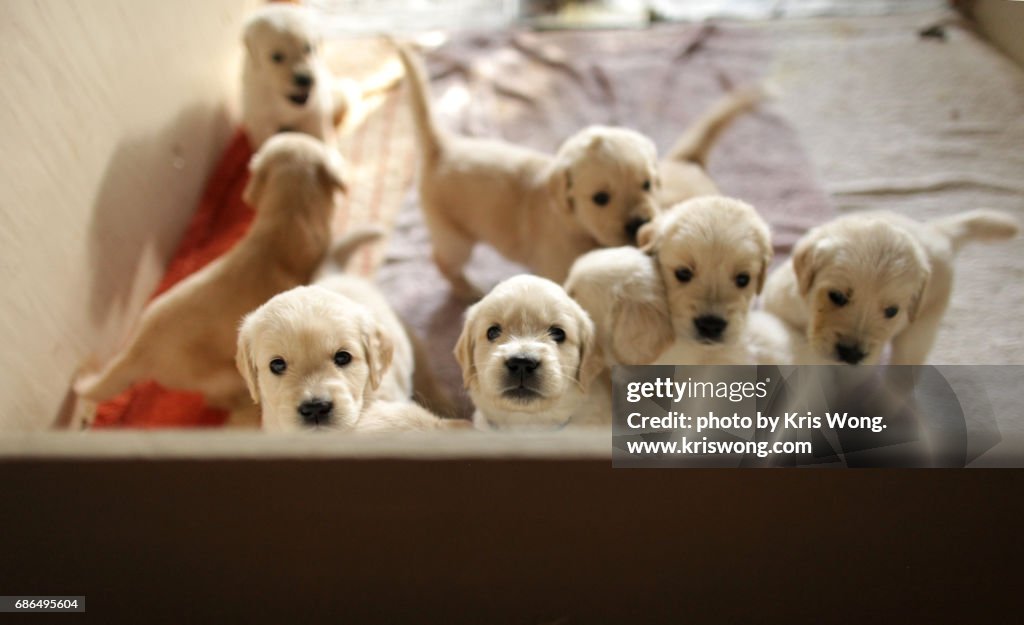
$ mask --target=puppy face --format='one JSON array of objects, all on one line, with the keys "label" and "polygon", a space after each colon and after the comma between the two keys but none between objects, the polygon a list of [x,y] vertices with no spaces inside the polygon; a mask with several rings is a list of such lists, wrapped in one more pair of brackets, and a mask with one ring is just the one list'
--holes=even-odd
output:
[{"label": "puppy face", "polygon": [[461,366],[465,385],[478,408],[487,415],[493,427],[556,427],[564,424],[592,380],[602,367],[601,358],[595,349],[593,325],[587,315],[557,284],[539,277],[524,275],[509,279],[495,287],[489,295],[468,310],[465,324],[454,353]]},{"label": "puppy face", "polygon": [[825,359],[848,364],[873,364],[878,362],[885,344],[912,321],[928,281],[930,270],[926,255],[919,244],[907,233],[881,220],[856,218],[841,220],[812,231],[797,245],[793,255],[793,265],[800,291],[806,299],[810,316],[808,339],[815,352]]},{"label": "puppy face", "polygon": [[342,158],[338,152],[317,139],[301,133],[279,133],[270,138],[250,160],[250,179],[243,193],[243,198],[249,206],[259,209],[262,204],[261,199],[266,189],[276,189],[287,201],[267,204],[294,206],[309,204],[311,200],[331,198],[335,190],[346,190],[343,174],[344,164]]},{"label": "puppy face", "polygon": [[561,209],[573,215],[587,232],[603,246],[608,247],[636,244],[636,236],[640,227],[655,217],[658,208],[653,194],[659,184],[657,169],[657,153],[653,142],[639,133],[626,129],[598,126],[592,126],[569,138],[559,150],[549,183],[553,196]]},{"label": "puppy face", "polygon": [[262,406],[263,429],[271,431],[350,429],[358,420],[368,398],[378,388],[391,360],[393,345],[366,308],[342,295],[318,286],[296,288],[276,296],[244,319],[239,332],[236,364],[246,381],[253,399]]},{"label": "puppy face", "polygon": [[709,345],[726,344],[736,340],[743,331],[752,301],[763,286],[766,270],[773,254],[768,227],[751,206],[730,198],[709,196],[693,199],[675,206],[640,232],[640,243],[657,259],[665,286],[673,325],[677,338]]},{"label": "puppy face", "polygon": [[256,68],[258,76],[267,83],[278,97],[296,107],[305,107],[316,84],[315,66],[317,39],[306,11],[300,7],[277,4],[260,9],[250,17],[244,29],[243,37],[252,67]]}]

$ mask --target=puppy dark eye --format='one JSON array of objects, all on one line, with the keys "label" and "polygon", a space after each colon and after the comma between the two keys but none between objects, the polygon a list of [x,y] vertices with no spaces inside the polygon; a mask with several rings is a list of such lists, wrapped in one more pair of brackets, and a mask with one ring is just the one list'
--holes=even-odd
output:
[{"label": "puppy dark eye", "polygon": [[351,354],[347,351],[339,350],[334,356],[333,360],[337,367],[341,367],[345,366],[351,362],[352,358]]},{"label": "puppy dark eye", "polygon": [[894,317],[898,314],[899,310],[898,306],[890,306],[885,309],[884,312],[885,317],[890,319]]},{"label": "puppy dark eye", "polygon": [[643,184],[643,190],[646,191],[650,191],[651,187],[651,183],[650,180],[645,180]]},{"label": "puppy dark eye", "polygon": [[829,298],[836,306],[841,307],[845,306],[848,302],[848,298],[842,293],[838,291],[833,290],[828,293]]},{"label": "puppy dark eye", "polygon": [[604,206],[608,204],[611,198],[611,196],[606,192],[602,192],[595,193],[592,197],[592,201],[599,206]]},{"label": "puppy dark eye", "polygon": [[745,288],[749,284],[750,280],[749,274],[745,273],[741,273],[736,276],[735,280],[735,284],[740,288]]},{"label": "puppy dark eye", "polygon": [[549,336],[557,343],[563,343],[566,339],[566,335],[564,330],[556,326],[552,326],[548,331]]},{"label": "puppy dark eye", "polygon": [[675,271],[675,276],[679,282],[685,283],[689,282],[693,278],[693,274],[691,270],[687,268],[680,268]]},{"label": "puppy dark eye", "polygon": [[274,52],[271,57],[271,60],[275,63],[279,64],[283,62],[285,58],[284,54],[280,52]]},{"label": "puppy dark eye", "polygon": [[275,358],[270,361],[269,366],[270,371],[275,375],[282,375],[287,368],[287,364],[285,360],[281,358]]},{"label": "puppy dark eye", "polygon": [[492,342],[501,336],[501,329],[499,325],[494,325],[489,327],[486,334],[488,341]]}]

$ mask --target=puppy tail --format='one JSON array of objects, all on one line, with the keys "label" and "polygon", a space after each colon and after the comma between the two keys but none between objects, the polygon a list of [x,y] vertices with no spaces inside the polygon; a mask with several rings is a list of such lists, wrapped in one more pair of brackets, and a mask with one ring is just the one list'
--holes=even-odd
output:
[{"label": "puppy tail", "polygon": [[725,129],[740,115],[752,109],[764,99],[774,96],[775,88],[766,83],[732,91],[717,102],[695,123],[689,127],[668,154],[666,160],[695,163],[705,168],[709,152]]},{"label": "puppy tail", "polygon": [[413,399],[419,404],[433,413],[440,416],[446,421],[457,417],[457,408],[449,394],[444,391],[433,372],[432,360],[429,355],[423,342],[411,327],[403,319],[402,323],[413,347],[414,368],[413,373]]},{"label": "puppy tail", "polygon": [[139,376],[135,366],[137,363],[128,349],[120,354],[101,371],[88,373],[83,371],[77,375],[72,387],[75,393],[80,397],[98,402],[107,400],[117,395],[130,387]]},{"label": "puppy tail", "polygon": [[929,223],[934,227],[948,236],[955,251],[958,251],[965,244],[972,241],[994,241],[1010,239],[1016,236],[1019,231],[1019,224],[1017,220],[1005,212],[985,209],[978,209],[935,220]]},{"label": "puppy tail", "polygon": [[369,225],[356,228],[348,232],[334,241],[328,255],[329,263],[335,266],[339,270],[345,267],[354,253],[364,245],[377,241],[385,235],[384,229],[376,225]]},{"label": "puppy tail", "polygon": [[405,70],[405,74],[410,88],[412,115],[422,156],[424,160],[429,162],[435,160],[441,151],[441,137],[442,133],[435,121],[430,103],[430,95],[426,71],[417,55],[404,44],[393,41]]}]

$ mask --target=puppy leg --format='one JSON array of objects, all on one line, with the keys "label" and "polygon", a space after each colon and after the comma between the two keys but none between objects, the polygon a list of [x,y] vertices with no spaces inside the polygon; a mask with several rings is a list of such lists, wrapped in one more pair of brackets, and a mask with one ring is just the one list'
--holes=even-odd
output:
[{"label": "puppy leg", "polygon": [[433,219],[429,217],[430,211],[424,211],[427,216],[427,224],[431,233],[433,248],[433,258],[440,271],[450,283],[453,292],[458,298],[469,301],[474,301],[483,297],[482,291],[469,282],[464,274],[463,269],[471,256],[475,242],[440,219]]},{"label": "puppy leg", "polygon": [[141,360],[134,349],[130,348],[118,354],[105,368],[98,372],[80,374],[74,382],[73,387],[75,393],[82,397],[97,401],[105,401],[129,388],[132,384],[144,376],[149,369]]},{"label": "puppy leg", "polygon": [[929,311],[925,314],[920,316],[901,333],[893,338],[890,363],[896,365],[919,365],[924,363],[932,347],[945,310],[945,305]]}]

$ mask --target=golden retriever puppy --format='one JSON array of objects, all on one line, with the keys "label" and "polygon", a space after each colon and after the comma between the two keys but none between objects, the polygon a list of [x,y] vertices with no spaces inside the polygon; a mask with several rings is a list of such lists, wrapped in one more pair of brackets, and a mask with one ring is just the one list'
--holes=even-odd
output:
[{"label": "golden retriever puppy", "polygon": [[561,283],[574,260],[593,248],[634,244],[637,230],[656,214],[657,154],[653,142],[640,134],[620,127],[590,126],[566,140],[554,156],[494,140],[457,136],[438,127],[431,112],[427,82],[420,62],[406,47],[398,46],[412,92],[412,110],[420,151],[419,194],[427,226],[431,232],[435,261],[457,296],[476,300],[481,294],[466,278],[462,270],[478,240],[488,243],[505,257],[529,267],[533,272]]},{"label": "golden retriever puppy", "polygon": [[151,379],[168,388],[202,392],[212,405],[230,407],[245,394],[245,385],[234,366],[236,328],[239,319],[277,293],[308,282],[325,257],[331,241],[330,225],[335,206],[335,190],[344,189],[341,158],[337,153],[312,137],[291,133],[274,136],[250,161],[251,176],[243,199],[257,210],[250,230],[231,250],[156,298],[147,307],[126,346],[99,372],[80,374],[73,387],[79,396],[98,401],[107,400],[141,379]]},{"label": "golden retriever puppy", "polygon": [[564,286],[566,291],[589,315],[595,326],[596,340],[608,365],[642,365],[652,363],[675,338],[665,287],[655,259],[649,254],[635,247],[627,246],[591,251],[577,259],[570,271]]},{"label": "golden retriever puppy", "polygon": [[333,145],[336,123],[352,100],[354,92],[348,83],[336,81],[318,54],[319,39],[307,9],[295,5],[276,3],[258,9],[246,21],[243,32],[243,40],[246,47],[242,83],[242,121],[253,149],[257,149],[274,134],[284,131],[303,132]]},{"label": "golden retriever puppy", "polygon": [[237,335],[236,365],[247,385],[252,398],[261,408],[264,431],[332,430],[383,431],[407,429],[434,429],[448,425],[413,402],[413,346],[397,316],[373,284],[352,276],[334,276],[311,286],[298,287],[277,295],[244,318]]},{"label": "golden retriever puppy", "polygon": [[770,275],[764,298],[765,308],[806,334],[815,363],[873,364],[879,362],[885,346],[891,343],[891,364],[924,364],[951,295],[954,257],[962,245],[970,241],[1009,239],[1018,233],[1018,223],[1006,213],[979,209],[923,223],[894,213],[879,211],[847,215],[810,231],[796,246],[791,258]]},{"label": "golden retriever puppy", "polygon": [[752,364],[785,360],[787,348],[781,343],[780,325],[758,314],[749,325],[751,303],[764,285],[766,271],[773,254],[768,226],[751,206],[739,200],[718,196],[705,196],[683,202],[663,213],[640,232],[640,244],[655,260],[664,286],[674,339],[651,364]]},{"label": "golden retriever puppy", "polygon": [[772,88],[762,85],[737,89],[727,94],[715,104],[685,132],[659,164],[660,182],[657,186],[656,197],[660,207],[669,207],[692,198],[707,195],[720,195],[719,190],[706,171],[708,157],[711,149],[721,135],[737,117],[751,110],[772,93]]},{"label": "golden retriever puppy", "polygon": [[558,284],[537,276],[520,275],[501,282],[484,298],[468,310],[463,330],[455,348],[455,355],[462,369],[464,384],[477,409],[473,422],[480,429],[557,429],[575,420],[589,420],[589,416],[576,414],[584,404],[590,383],[603,367],[603,358],[595,345],[593,324],[585,312]]}]

